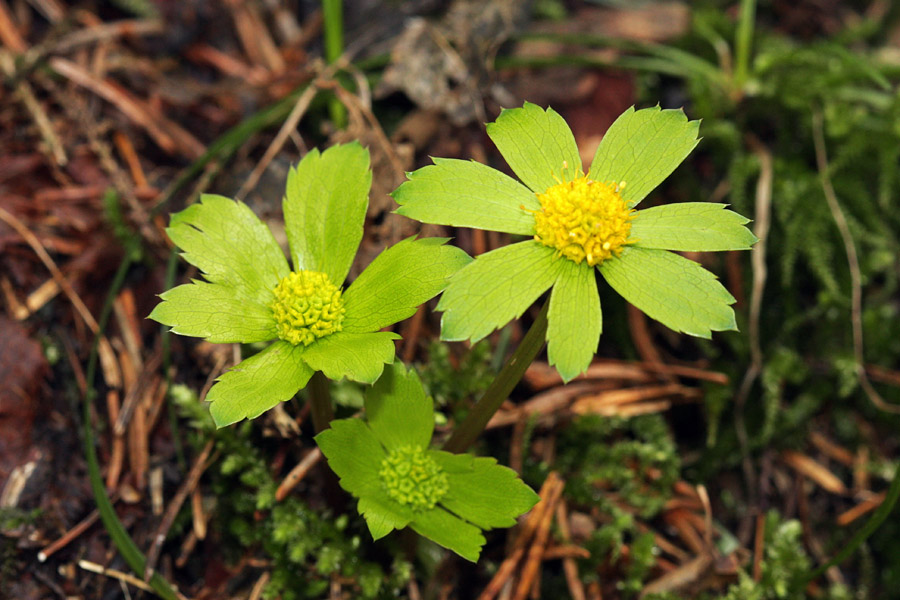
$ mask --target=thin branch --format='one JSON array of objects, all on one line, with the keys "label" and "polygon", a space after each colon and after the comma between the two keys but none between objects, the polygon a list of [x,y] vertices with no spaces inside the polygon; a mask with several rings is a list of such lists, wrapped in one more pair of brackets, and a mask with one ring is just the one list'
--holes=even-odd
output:
[{"label": "thin branch", "polygon": [[754,233],[758,240],[751,250],[751,261],[753,277],[750,306],[748,332],[750,344],[751,363],[745,374],[735,399],[735,427],[742,453],[742,463],[746,485],[753,503],[757,502],[754,483],[756,479],[753,466],[749,456],[749,443],[744,418],[744,411],[749,393],[753,384],[761,372],[763,363],[763,357],[760,340],[760,317],[762,301],[767,277],[766,255],[767,251],[767,241],[770,225],[773,176],[773,161],[771,152],[761,142],[751,137],[749,142],[759,161],[761,173],[756,183]]},{"label": "thin branch", "polygon": [[873,387],[865,370],[864,361],[864,345],[862,319],[862,283],[857,251],[846,217],[839,203],[831,181],[823,129],[823,118],[820,110],[815,110],[812,115],[813,135],[817,165],[825,198],[842,239],[847,257],[851,280],[851,322],[852,328],[855,366],[860,385],[874,406],[886,412],[900,414],[900,406],[886,402]]}]

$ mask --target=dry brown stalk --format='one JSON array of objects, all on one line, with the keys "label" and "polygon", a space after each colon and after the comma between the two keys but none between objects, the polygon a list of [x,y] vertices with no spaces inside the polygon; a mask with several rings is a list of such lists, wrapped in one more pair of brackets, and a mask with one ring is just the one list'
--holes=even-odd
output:
[{"label": "dry brown stalk", "polygon": [[192,160],[200,157],[205,152],[205,146],[192,135],[176,123],[166,118],[156,109],[149,104],[137,98],[117,84],[98,77],[69,60],[59,57],[54,57],[49,60],[50,66],[61,75],[78,85],[96,94],[114,105],[128,117],[147,132],[160,148],[169,153],[179,153]]},{"label": "dry brown stalk", "polygon": [[207,517],[203,505],[203,497],[199,488],[195,488],[191,493],[192,527],[192,531],[199,540],[205,540],[207,533]]},{"label": "dry brown stalk", "polygon": [[571,407],[573,412],[577,414],[597,413],[606,407],[618,407],[622,405],[634,403],[671,396],[682,396],[689,395],[692,391],[679,384],[666,384],[650,386],[627,388],[607,391],[594,395],[579,398]]},{"label": "dry brown stalk", "polygon": [[[96,522],[99,518],[99,511],[93,510],[90,514],[56,540],[39,551],[37,557],[40,562],[44,562],[51,556],[66,546],[79,536]],[[110,499],[115,503],[116,496]]]},{"label": "dry brown stalk", "polygon": [[551,524],[555,515],[555,508],[561,496],[565,484],[559,478],[545,500],[547,505],[543,512],[532,543],[529,549],[522,568],[519,581],[512,600],[524,600],[531,590],[539,573],[542,557],[547,545]]},{"label": "dry brown stalk", "polygon": [[760,512],[756,515],[756,520],[754,540],[753,571],[753,577],[754,581],[759,582],[762,576],[761,567],[765,549],[765,527],[766,515]]},{"label": "dry brown stalk", "polygon": [[567,409],[573,399],[581,395],[598,390],[595,382],[581,382],[552,388],[536,395],[524,403],[510,410],[499,411],[491,418],[486,428],[491,429],[512,425],[524,417],[535,415],[552,414]]},{"label": "dry brown stalk", "polygon": [[208,460],[214,446],[214,440],[209,440],[194,462],[184,481],[169,504],[153,538],[151,546],[147,553],[146,567],[143,575],[145,581],[149,581],[152,576],[167,534],[184,502],[188,496],[196,487],[203,472],[209,465]]},{"label": "dry brown stalk", "polygon": [[695,526],[692,517],[694,513],[681,509],[677,509],[666,512],[663,516],[664,521],[676,530],[680,539],[696,554],[702,554],[705,550],[705,545],[699,530]]},{"label": "dry brown stalk", "polygon": [[[26,242],[38,256],[74,307],[79,315],[94,335],[99,334],[99,327],[96,321],[84,303],[68,282],[40,242],[19,219],[0,206],[0,218],[17,232]],[[116,388],[121,387],[121,379],[112,348],[105,336],[101,336],[99,341],[98,350],[102,372],[106,383],[109,387]]]},{"label": "dry brown stalk", "polygon": [[652,365],[663,365],[661,353],[654,343],[648,325],[648,321],[644,313],[629,303],[627,306],[627,316],[631,337],[639,354],[643,360]]},{"label": "dry brown stalk", "polygon": [[857,375],[860,385],[872,404],[878,409],[895,414],[900,414],[900,405],[892,404],[884,400],[871,384],[864,366],[864,345],[862,315],[862,284],[857,249],[845,215],[834,190],[829,172],[829,166],[823,128],[823,117],[821,111],[815,110],[812,115],[813,137],[817,166],[824,195],[843,242],[851,280],[851,321],[854,353]]},{"label": "dry brown stalk", "polygon": [[[563,557],[563,568],[567,584],[572,600],[586,600],[584,588],[579,576],[577,564],[571,556]],[[556,522],[563,540],[567,544],[571,543],[571,533],[568,518],[568,513],[567,506],[564,500],[560,500],[557,505],[556,510]],[[583,558],[589,558],[590,554],[582,548],[576,546],[574,547],[587,553]],[[545,553],[545,558],[550,552]]]},{"label": "dry brown stalk", "polygon": [[[106,484],[106,488],[110,493],[117,489],[124,461],[125,453],[125,443],[122,436],[113,433],[111,444],[110,459],[107,467]],[[115,422],[118,416],[120,404],[119,399],[119,394],[117,390],[109,390],[106,397],[108,422],[112,423]]]},{"label": "dry brown stalk", "polygon": [[82,569],[109,577],[126,583],[147,592],[153,593],[154,591],[151,586],[130,574],[120,571],[106,568],[101,565],[84,560],[80,560],[78,564]]},{"label": "dry brown stalk", "polygon": [[148,187],[148,182],[140,163],[140,160],[128,136],[119,131],[114,133],[114,142],[120,153],[128,166],[135,188],[144,188]]},{"label": "dry brown stalk", "polygon": [[402,360],[407,363],[411,362],[415,355],[423,325],[426,311],[425,304],[422,303],[411,318],[404,325],[405,329],[403,333],[403,345],[401,355]]},{"label": "dry brown stalk", "polygon": [[786,464],[799,473],[810,479],[824,489],[834,494],[842,495],[846,495],[848,491],[844,483],[835,475],[822,464],[807,456],[795,451],[786,450],[782,454],[782,458]]},{"label": "dry brown stalk", "polygon": [[49,301],[58,295],[60,289],[59,284],[52,278],[47,280],[31,293],[27,297],[25,303],[17,310],[13,313],[13,317],[18,320],[23,320],[42,308]]},{"label": "dry brown stalk", "polygon": [[0,0],[0,42],[13,52],[21,54],[28,50],[28,45],[18,30],[12,18],[12,16],[5,0]]},{"label": "dry brown stalk", "polygon": [[287,475],[277,488],[275,497],[276,501],[280,502],[284,500],[290,492],[308,473],[321,460],[322,456],[320,449],[316,447],[305,454],[303,458]]},{"label": "dry brown stalk", "polygon": [[674,591],[685,587],[698,580],[710,567],[714,561],[713,555],[707,553],[703,553],[688,562],[669,572],[645,586],[639,597],[642,598],[650,594]]},{"label": "dry brown stalk", "polygon": [[855,463],[855,457],[850,451],[837,444],[820,432],[814,431],[810,433],[809,440],[816,448],[832,459],[843,464],[848,467],[853,467]]},{"label": "dry brown stalk", "polygon": [[512,575],[517,565],[524,554],[527,545],[542,521],[549,506],[553,501],[553,497],[562,491],[563,483],[556,472],[551,472],[546,479],[539,492],[541,499],[528,514],[514,543],[506,558],[501,564],[494,576],[479,596],[479,600],[491,600],[500,592]]},{"label": "dry brown stalk", "polygon": [[886,492],[881,492],[870,497],[864,500],[855,506],[840,514],[836,520],[837,524],[841,526],[846,526],[864,515],[878,508],[883,502],[886,496]]}]

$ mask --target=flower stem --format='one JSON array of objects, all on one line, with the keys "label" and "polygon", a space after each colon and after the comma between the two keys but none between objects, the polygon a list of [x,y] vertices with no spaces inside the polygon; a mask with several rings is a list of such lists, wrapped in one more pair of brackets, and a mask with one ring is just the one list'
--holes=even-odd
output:
[{"label": "flower stem", "polygon": [[735,46],[736,56],[734,76],[734,83],[737,92],[741,94],[748,78],[751,49],[755,22],[756,0],[741,0],[740,9],[736,34]]},{"label": "flower stem", "polygon": [[481,398],[472,409],[464,420],[454,431],[450,438],[444,445],[443,449],[450,452],[459,453],[466,451],[483,431],[491,418],[507,398],[516,385],[520,382],[527,368],[544,346],[547,328],[548,299],[513,355]]},{"label": "flower stem", "polygon": [[321,371],[316,371],[311,378],[308,384],[309,394],[310,412],[316,434],[328,428],[331,421],[334,417],[331,401],[329,381]]},{"label": "flower stem", "polygon": [[[326,60],[329,64],[335,62],[342,54],[344,49],[343,32],[343,11],[342,0],[322,0],[322,8],[324,27],[324,40]],[[345,107],[336,96],[329,99],[329,111],[335,128],[340,129],[346,125],[347,116]]]}]

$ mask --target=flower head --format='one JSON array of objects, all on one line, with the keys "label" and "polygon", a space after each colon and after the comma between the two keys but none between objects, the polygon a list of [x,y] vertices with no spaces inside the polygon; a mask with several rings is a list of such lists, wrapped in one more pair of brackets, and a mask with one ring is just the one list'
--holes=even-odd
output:
[{"label": "flower head", "polygon": [[472,561],[476,561],[485,542],[481,530],[514,525],[515,517],[530,509],[538,499],[537,495],[520,480],[512,470],[496,464],[494,458],[477,458],[469,454],[458,455],[429,448],[434,427],[434,413],[431,399],[426,396],[415,371],[408,371],[398,362],[385,369],[384,374],[368,392],[365,401],[366,420],[356,419],[337,420],[315,438],[330,466],[340,478],[340,485],[358,499],[358,510],[364,517],[374,539],[379,539],[394,530],[409,526],[422,535]]},{"label": "flower head", "polygon": [[586,370],[596,350],[602,327],[601,310],[594,268],[624,298],[651,317],[677,331],[708,338],[712,331],[736,329],[731,296],[711,272],[670,251],[711,251],[748,249],[757,239],[744,225],[749,221],[720,204],[689,202],[636,210],[636,206],[680,164],[698,143],[699,121],[688,121],[682,110],[627,109],[607,131],[586,174],[572,133],[558,113],[527,103],[521,108],[505,110],[486,131],[521,182],[477,162],[436,158],[433,164],[411,173],[408,180],[393,193],[400,206],[397,212],[422,222],[494,230],[532,238],[485,253],[454,275],[437,308],[443,311],[442,338],[449,340],[478,340],[522,314],[540,295],[551,288],[547,333],[548,357],[565,381]]},{"label": "flower head", "polygon": [[412,315],[418,306],[442,291],[449,277],[470,260],[461,250],[444,245],[445,239],[407,239],[383,251],[348,288],[342,289],[362,236],[371,179],[368,150],[355,143],[308,153],[289,175],[283,205],[286,229],[294,271],[268,228],[243,204],[221,196],[203,195],[201,201],[172,216],[168,234],[188,262],[198,267],[206,280],[182,285],[165,292],[149,317],[171,327],[175,333],[205,338],[211,342],[242,343],[273,341],[271,345],[221,376],[206,396],[218,426],[255,417],[297,393],[317,370],[336,380],[343,377],[372,384],[380,375],[386,363],[393,362],[395,333],[378,331]]},{"label": "flower head", "polygon": [[627,243],[634,211],[630,209],[619,193],[625,184],[597,182],[582,175],[571,181],[561,181],[537,196],[542,209],[535,213],[534,239],[546,246],[556,248],[558,256],[563,256],[577,263],[584,261],[593,266],[620,254]]}]

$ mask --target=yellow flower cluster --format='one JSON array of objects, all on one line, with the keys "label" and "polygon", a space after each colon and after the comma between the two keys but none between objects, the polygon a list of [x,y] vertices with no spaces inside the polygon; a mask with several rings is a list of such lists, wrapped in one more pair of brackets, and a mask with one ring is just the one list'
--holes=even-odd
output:
[{"label": "yellow flower cluster", "polygon": [[420,446],[402,446],[393,450],[382,462],[382,467],[379,474],[389,496],[401,504],[409,506],[413,511],[430,510],[445,495],[449,487],[447,475]]},{"label": "yellow flower cluster", "polygon": [[340,289],[332,283],[324,273],[304,270],[290,273],[280,281],[274,290],[275,299],[270,306],[276,322],[278,337],[294,345],[309,345],[317,339],[340,331],[345,311]]},{"label": "yellow flower cluster", "polygon": [[617,184],[593,181],[584,175],[570,181],[562,181],[537,196],[542,209],[535,212],[535,239],[545,245],[556,248],[559,254],[579,264],[584,260],[592,267],[614,256],[618,256],[628,241],[633,213],[619,194],[626,182]]}]

